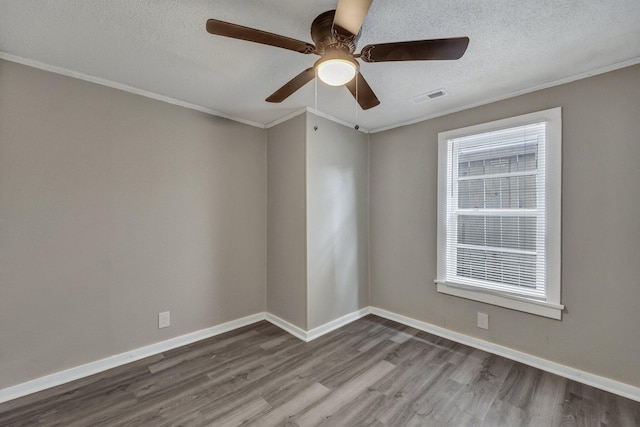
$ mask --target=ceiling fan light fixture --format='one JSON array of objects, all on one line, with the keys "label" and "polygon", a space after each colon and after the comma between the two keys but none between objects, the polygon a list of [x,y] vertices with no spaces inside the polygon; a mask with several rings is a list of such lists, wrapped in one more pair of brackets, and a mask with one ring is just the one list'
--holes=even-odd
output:
[{"label": "ceiling fan light fixture", "polygon": [[358,70],[358,63],[353,59],[347,56],[328,56],[320,59],[316,64],[316,69],[318,77],[325,83],[332,86],[341,86],[352,80],[355,76]]},{"label": "ceiling fan light fixture", "polygon": [[[459,37],[373,44],[364,46],[359,53],[354,53],[362,26],[373,0],[337,0],[337,10],[329,10],[319,15],[313,20],[310,31],[313,44],[274,33],[214,19],[206,20],[206,30],[211,34],[266,45],[306,54],[313,54],[321,56],[313,66],[306,69],[294,77],[265,99],[266,102],[280,103],[315,78],[319,78],[326,84],[336,86],[345,85],[363,111],[372,108],[381,103],[359,70],[359,60],[365,63],[434,60],[455,60],[463,56],[469,44],[469,37]],[[436,94],[426,94],[430,98],[435,98]]]}]

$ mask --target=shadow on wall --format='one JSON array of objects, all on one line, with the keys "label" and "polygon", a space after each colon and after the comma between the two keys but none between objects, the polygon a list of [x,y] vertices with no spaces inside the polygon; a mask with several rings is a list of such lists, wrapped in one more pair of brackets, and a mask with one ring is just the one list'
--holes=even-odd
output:
[{"label": "shadow on wall", "polygon": [[368,302],[360,300],[359,283],[367,278],[361,276],[362,264],[361,258],[366,258],[366,249],[363,245],[361,231],[366,213],[361,212],[362,207],[358,200],[358,186],[355,168],[332,165],[322,169],[317,176],[320,188],[315,188],[321,196],[316,202],[316,208],[309,226],[308,235],[312,250],[309,254],[308,266],[309,282],[311,286],[310,301],[310,309],[322,312],[327,320],[334,319],[354,310]]}]

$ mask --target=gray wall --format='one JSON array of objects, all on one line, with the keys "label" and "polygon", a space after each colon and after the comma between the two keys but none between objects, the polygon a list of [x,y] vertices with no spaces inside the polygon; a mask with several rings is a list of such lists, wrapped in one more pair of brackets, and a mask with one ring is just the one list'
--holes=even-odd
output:
[{"label": "gray wall", "polygon": [[[93,84],[0,60],[0,326],[0,388],[266,310],[304,329],[311,329],[369,304],[640,387],[640,341],[637,337],[640,265],[640,190],[640,65],[393,130],[366,136],[320,118],[318,133],[312,131],[311,115],[304,114],[266,131]],[[437,132],[562,105],[563,109],[563,302],[569,311],[557,321],[436,293],[433,283],[436,269]],[[172,327],[157,330],[157,312],[172,312]],[[475,328],[477,310],[490,314],[490,330]],[[367,154],[370,168],[367,200]]]},{"label": "gray wall", "polygon": [[[306,158],[307,180],[307,282],[308,330],[317,327],[368,305],[368,135],[331,121],[307,114],[307,154]],[[313,128],[315,124],[319,125],[316,132]]]},{"label": "gray wall", "polygon": [[[267,153],[268,175],[268,248],[267,311],[304,330],[310,330],[368,305],[368,136],[345,126],[308,114],[301,114],[268,130]],[[312,130],[316,122],[319,126],[317,131]]]},{"label": "gray wall", "polygon": [[306,114],[301,114],[288,121],[268,129],[267,153],[268,175],[268,208],[267,213],[268,235],[267,254],[268,252],[267,311],[303,329],[307,330],[307,302],[306,229],[307,225],[306,212],[306,166],[305,162],[306,150]]},{"label": "gray wall", "polygon": [[[372,305],[590,372],[640,387],[640,341],[638,337],[640,289],[640,189],[640,65],[616,71],[408,126],[371,135],[370,145],[371,301]],[[436,273],[437,133],[444,131],[548,108],[563,107],[562,295],[562,302],[568,307],[562,322],[437,293],[433,284]],[[486,332],[476,327],[476,311],[489,312],[491,328]]]},{"label": "gray wall", "polygon": [[[0,60],[0,387],[4,387],[265,310],[266,252],[266,194],[265,131],[216,117],[71,78]],[[157,313],[170,309],[172,326],[158,331]]]}]

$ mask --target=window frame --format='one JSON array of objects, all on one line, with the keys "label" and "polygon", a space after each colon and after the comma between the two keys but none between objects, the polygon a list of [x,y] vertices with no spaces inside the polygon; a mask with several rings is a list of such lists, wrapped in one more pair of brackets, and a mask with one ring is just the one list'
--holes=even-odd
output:
[{"label": "window frame", "polygon": [[[554,108],[438,133],[438,220],[437,243],[437,274],[436,283],[438,292],[560,320],[564,307],[561,303],[561,214],[562,116],[561,107]],[[447,208],[447,165],[450,140],[473,135],[531,124],[540,122],[546,122],[544,147],[545,165],[545,198],[546,236],[544,249],[546,261],[545,281],[546,300],[507,293],[477,286],[472,286],[448,282],[446,274]]]}]

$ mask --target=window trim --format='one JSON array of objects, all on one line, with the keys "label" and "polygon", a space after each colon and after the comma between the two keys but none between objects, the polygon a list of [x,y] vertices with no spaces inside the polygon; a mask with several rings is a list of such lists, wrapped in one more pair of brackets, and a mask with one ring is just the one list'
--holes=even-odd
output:
[{"label": "window trim", "polygon": [[[560,320],[564,307],[561,303],[561,209],[562,121],[561,106],[550,109],[438,133],[438,219],[437,242],[437,276],[436,283],[438,292]],[[547,301],[514,295],[448,282],[446,280],[447,167],[448,140],[496,130],[520,126],[542,121],[546,122],[545,160],[546,164],[546,241],[545,248],[547,259],[545,284]]]}]

